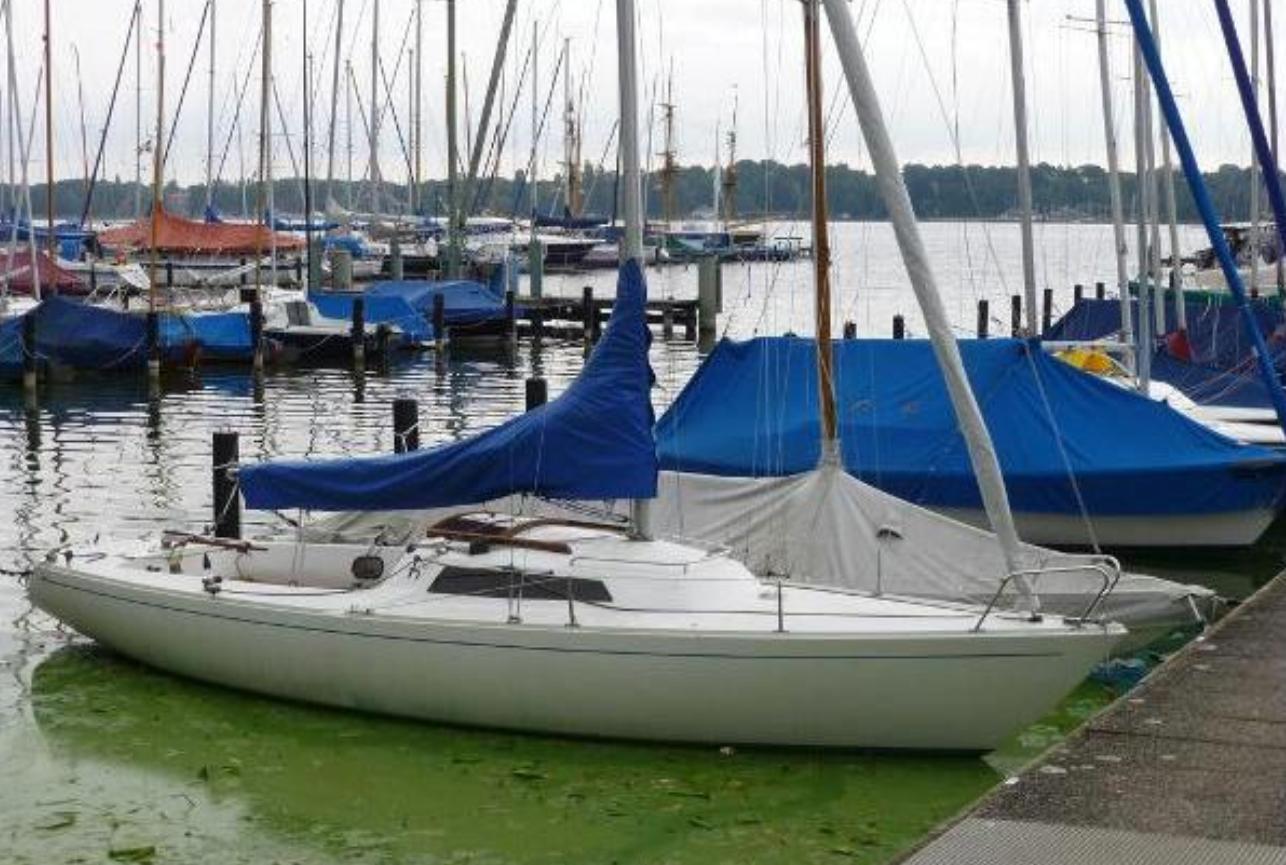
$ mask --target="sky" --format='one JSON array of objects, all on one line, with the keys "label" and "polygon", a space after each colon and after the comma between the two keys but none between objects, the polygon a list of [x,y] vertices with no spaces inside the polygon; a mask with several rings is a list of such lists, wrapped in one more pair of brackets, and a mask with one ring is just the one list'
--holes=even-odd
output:
[{"label": "sky", "polygon": [[[662,145],[659,104],[671,86],[678,160],[711,164],[735,118],[738,158],[804,161],[802,15],[797,0],[638,0],[643,151],[654,165]],[[1005,0],[852,0],[851,6],[902,162],[1013,164],[1014,145]],[[1092,31],[1094,0],[1032,0],[1023,4],[1032,159],[1060,164],[1105,163],[1095,37]],[[540,101],[544,103],[563,44],[568,39],[573,88],[583,95],[583,161],[614,165],[609,139],[617,113],[615,3],[610,0],[520,0],[506,67],[506,111],[535,32]],[[52,0],[55,175],[82,176],[97,151],[135,0]],[[1179,45],[1169,58],[1171,76],[1203,168],[1248,160],[1250,145],[1210,0],[1163,0],[1162,45]],[[353,124],[347,123],[346,92],[338,100],[336,176],[347,176],[347,133],[352,126],[354,177],[366,175],[368,146],[360,115],[370,108],[372,7],[380,5],[378,47],[397,119],[384,111],[379,156],[385,179],[405,181],[408,161],[396,127],[407,133],[414,0],[346,0],[341,61],[351,62],[356,94]],[[314,174],[326,172],[336,0],[306,0],[310,27],[303,33],[304,0],[272,0],[274,76],[285,122],[273,111],[273,172],[289,177],[301,163],[304,50],[311,54],[314,71]],[[229,181],[253,172],[259,123],[258,40],[263,0],[215,0],[215,174]],[[165,175],[184,184],[204,180],[209,93],[208,23],[180,114],[174,116],[207,0],[166,0],[164,10],[166,125],[175,124]],[[145,151],[155,135],[157,0],[143,0],[142,76],[136,76],[133,48],[127,55],[116,110],[106,139],[102,175],[130,179],[135,175],[136,119],[140,114]],[[23,138],[32,130],[28,159],[33,183],[45,180],[44,94],[32,109],[42,58],[43,10],[39,0],[13,0],[13,43]],[[446,166],[445,110],[446,1],[423,0],[423,178],[444,176]],[[476,124],[503,15],[505,0],[457,0],[457,47],[468,92],[460,96],[460,118]],[[828,35],[824,29],[824,93],[830,125],[829,161],[868,165]],[[1131,51],[1123,2],[1109,0],[1116,124],[1125,160],[1131,161]],[[531,152],[531,76],[518,97],[502,172],[527,163]],[[548,178],[562,157],[560,78],[538,151],[539,171]],[[1247,46],[1250,0],[1233,1]],[[238,123],[234,123],[238,95],[248,82]],[[140,161],[148,178],[150,156]]]}]

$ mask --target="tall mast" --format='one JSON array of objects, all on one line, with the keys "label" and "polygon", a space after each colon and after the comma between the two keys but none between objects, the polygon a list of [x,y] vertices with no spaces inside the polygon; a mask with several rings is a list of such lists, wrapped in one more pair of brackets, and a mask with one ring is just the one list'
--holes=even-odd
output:
[{"label": "tall mast", "polygon": [[[664,132],[664,146],[660,176],[663,213],[667,231],[671,228],[675,207],[675,183],[677,171],[676,154],[674,147],[674,130],[675,108],[672,92],[673,78],[672,64],[666,87],[666,101],[662,103]],[[804,0],[806,6],[812,0]]]},{"label": "tall mast", "polygon": [[[1257,294],[1259,287],[1259,272],[1261,243],[1260,230],[1260,166],[1257,154],[1252,145],[1250,169],[1250,205],[1251,241],[1250,272],[1249,289],[1252,297]],[[1250,10],[1250,69],[1253,100],[1258,105],[1260,88],[1259,63],[1260,30],[1259,21],[1259,0],[1249,0]]]},{"label": "tall mast", "polygon": [[1024,301],[1026,309],[1026,327],[1028,335],[1034,336],[1039,334],[1039,315],[1035,279],[1032,196],[1030,162],[1028,147],[1028,131],[1021,10],[1021,0],[1008,0],[1008,15],[1011,73],[1017,161],[1017,173],[1023,269]]},{"label": "tall mast", "polygon": [[143,149],[142,131],[143,127],[142,102],[142,17],[141,0],[136,0],[134,13],[140,23],[135,42],[135,127],[135,152],[134,157],[135,167],[134,202],[135,220],[142,219],[142,171],[141,164]]},{"label": "tall mast", "polygon": [[453,279],[459,275],[461,237],[464,227],[461,217],[458,195],[458,150],[456,66],[456,33],[455,0],[447,0],[447,50],[448,54],[445,103],[448,146],[448,204],[449,218],[448,247],[448,275]]},{"label": "tall mast", "polygon": [[303,83],[303,148],[304,186],[304,221],[306,268],[304,284],[307,291],[311,291],[319,287],[311,284],[308,280],[313,271],[312,219],[313,209],[311,163],[311,58],[308,52],[308,0],[303,0],[302,5],[301,52]]},{"label": "tall mast", "polygon": [[347,204],[350,211],[354,208],[353,165],[354,146],[353,141],[353,75],[351,61],[346,61],[346,77],[347,84],[345,88],[346,110],[346,172]]},{"label": "tall mast", "polygon": [[[1183,296],[1182,282],[1181,253],[1178,228],[1176,188],[1170,136],[1163,127],[1161,137],[1164,205],[1166,210],[1171,267],[1169,276],[1170,288],[1175,303],[1176,325],[1179,331],[1187,331],[1186,308]],[[1160,26],[1156,0],[1150,0],[1151,12],[1158,50],[1160,52]],[[1162,305],[1161,322],[1164,327],[1164,302]]]},{"label": "tall mast", "polygon": [[[899,163],[891,142],[846,0],[823,0],[874,170],[878,189],[893,224],[896,238],[915,293],[965,442],[989,520],[1003,552],[1010,574],[1019,574],[1024,566],[1017,533],[994,446],[965,373],[958,346],[935,281],[930,258],[924,246]],[[1031,611],[1039,606],[1028,582],[1021,577],[1015,581]]]},{"label": "tall mast", "polygon": [[1112,94],[1112,75],[1107,31],[1106,0],[1096,0],[1096,23],[1101,97],[1108,168],[1108,176],[1118,294],[1121,310],[1121,339],[1126,348],[1124,355],[1126,367],[1133,370],[1134,362],[1132,350],[1133,332],[1128,270],[1128,247],[1126,239],[1119,159]]},{"label": "tall mast", "polygon": [[825,174],[825,133],[822,113],[820,35],[820,0],[805,0],[804,4],[808,137],[811,175],[816,338],[824,461],[838,459],[838,429],[834,387],[832,342],[831,336],[830,254]]},{"label": "tall mast", "polygon": [[[1265,42],[1266,58],[1268,109],[1270,130],[1270,145],[1275,163],[1280,164],[1278,144],[1276,73],[1271,0],[1263,0],[1263,28],[1268,37]],[[1279,297],[1286,293],[1286,251],[1279,248],[1275,264],[1276,286]]]},{"label": "tall mast", "polygon": [[564,38],[564,92],[565,110],[564,123],[565,203],[570,216],[577,217],[581,210],[581,194],[579,178],[579,165],[580,155],[578,121],[571,71],[570,38]]},{"label": "tall mast", "polygon": [[1137,220],[1136,236],[1138,264],[1137,331],[1136,349],[1137,355],[1136,377],[1139,390],[1146,395],[1150,387],[1152,343],[1151,333],[1149,275],[1150,263],[1148,230],[1149,192],[1147,156],[1147,115],[1149,104],[1147,93],[1148,85],[1142,52],[1136,40],[1134,47],[1134,131],[1135,145]]},{"label": "tall mast", "polygon": [[[157,0],[157,84],[155,137],[153,149],[152,186],[152,198],[150,222],[149,279],[149,312],[155,314],[157,310],[158,254],[157,245],[157,233],[162,211],[162,193],[164,158],[165,67],[164,0]],[[148,358],[150,363],[157,358]]]},{"label": "tall mast", "polygon": [[[53,78],[52,55],[51,0],[45,0],[44,9],[45,31],[44,35],[45,91],[45,125],[47,196],[47,246],[50,259],[55,261],[57,248],[55,229],[55,196],[52,83]],[[36,263],[33,259],[32,268],[36,268]]]},{"label": "tall mast", "polygon": [[217,7],[216,0],[209,0],[209,13],[210,27],[208,84],[207,127],[206,192],[206,210],[212,209],[214,192],[213,188],[214,174],[216,63],[216,33]]},{"label": "tall mast", "polygon": [[380,173],[378,157],[378,149],[380,118],[380,101],[378,88],[379,76],[379,59],[378,48],[380,0],[373,0],[372,7],[371,70],[371,81],[369,121],[370,178],[371,186],[371,208],[373,214],[378,215],[380,208]]},{"label": "tall mast", "polygon": [[423,49],[422,0],[415,0],[415,33],[413,93],[412,106],[414,162],[414,174],[412,182],[411,206],[413,214],[420,212],[420,199],[422,179],[422,83]]},{"label": "tall mast", "polygon": [[[539,33],[538,20],[533,19],[532,30],[531,64],[532,72],[531,129],[531,154],[530,177],[528,178],[531,222],[531,233],[534,238],[536,229],[535,220],[538,207],[538,175],[539,153],[538,149],[539,121],[538,57]],[[622,13],[618,2],[618,16]]]},{"label": "tall mast", "polygon": [[336,23],[332,79],[330,114],[328,133],[326,186],[326,200],[327,206],[333,199],[333,187],[335,172],[335,143],[336,133],[342,47],[344,0],[337,0]]},{"label": "tall mast", "polygon": [[[272,41],[271,18],[271,0],[262,0],[262,11],[261,93],[257,166],[259,179],[255,223],[263,219],[268,207],[268,188],[271,183],[269,171],[269,140],[271,133],[271,47]],[[255,291],[262,299],[262,231],[255,231]],[[256,365],[261,361],[256,353]]]},{"label": "tall mast", "polygon": [[738,103],[737,98],[734,94],[734,100],[731,127],[727,134],[728,155],[722,178],[722,216],[726,229],[736,218],[736,193],[738,180],[736,163],[737,157],[737,125]]}]

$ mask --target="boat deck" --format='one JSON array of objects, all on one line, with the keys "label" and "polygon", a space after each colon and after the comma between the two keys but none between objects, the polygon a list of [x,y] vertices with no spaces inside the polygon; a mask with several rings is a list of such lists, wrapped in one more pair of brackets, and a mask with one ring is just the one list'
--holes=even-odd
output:
[{"label": "boat deck", "polygon": [[1084,725],[1077,733],[995,792],[935,838],[902,860],[907,865],[942,865],[979,862],[1054,865],[1109,862],[1133,865],[1205,863],[1271,865],[1286,863],[1286,654],[1286,571],[1209,632],[1154,672],[1143,684]]}]

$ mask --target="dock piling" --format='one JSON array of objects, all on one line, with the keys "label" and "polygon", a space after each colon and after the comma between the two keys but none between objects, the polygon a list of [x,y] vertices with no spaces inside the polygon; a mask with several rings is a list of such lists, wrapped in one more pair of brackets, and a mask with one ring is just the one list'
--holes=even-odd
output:
[{"label": "dock piling", "polygon": [[391,279],[395,281],[402,281],[404,278],[404,262],[400,240],[394,237],[390,242],[390,251],[389,262]]},{"label": "dock piling", "polygon": [[408,398],[398,398],[393,401],[392,406],[394,434],[394,452],[400,454],[419,449],[418,405],[416,400]]},{"label": "dock piling", "polygon": [[712,341],[717,330],[717,317],[719,306],[718,298],[719,264],[718,257],[714,255],[705,255],[700,258],[698,265],[698,319],[697,324],[699,335],[702,339]]},{"label": "dock piling", "polygon": [[365,319],[364,298],[358,297],[353,300],[351,319],[351,334],[354,365],[361,367],[365,363]]},{"label": "dock piling", "polygon": [[525,379],[525,400],[526,410],[529,411],[546,403],[548,399],[548,392],[547,381],[542,377],[535,376]]},{"label": "dock piling", "polygon": [[517,337],[517,325],[515,295],[513,290],[506,290],[505,297],[506,334],[510,342],[516,341]]},{"label": "dock piling", "polygon": [[597,324],[597,312],[594,302],[594,290],[592,286],[584,286],[582,290],[582,323],[584,340],[587,345],[594,341]]},{"label": "dock piling", "polygon": [[331,272],[332,289],[344,291],[351,291],[353,287],[353,271],[352,264],[353,260],[351,251],[344,249],[333,248],[330,253],[332,274]]},{"label": "dock piling", "polygon": [[318,240],[312,240],[309,245],[308,258],[308,279],[306,288],[310,291],[321,288],[323,283],[322,270],[323,243]]},{"label": "dock piling", "polygon": [[1052,326],[1053,304],[1053,290],[1049,288],[1045,288],[1043,292],[1043,297],[1044,305],[1042,319],[1042,333],[1048,332]]},{"label": "dock piling", "polygon": [[447,327],[445,317],[445,298],[441,292],[436,292],[433,297],[432,316],[432,326],[434,337],[435,349],[440,353],[445,346],[447,338]]},{"label": "dock piling", "polygon": [[146,313],[146,327],[145,342],[147,357],[147,369],[149,378],[154,380],[160,377],[161,356],[159,326],[159,313],[153,308]]},{"label": "dock piling", "polygon": [[212,464],[214,535],[219,538],[239,539],[241,535],[241,509],[236,477],[236,471],[239,461],[239,437],[236,431],[217,431],[213,433]]},{"label": "dock piling", "polygon": [[852,321],[845,321],[843,325],[843,338],[846,340],[851,340],[856,339],[857,333],[856,323]]},{"label": "dock piling", "polygon": [[28,311],[22,318],[22,328],[21,332],[23,363],[23,382],[24,390],[30,394],[35,392],[37,385],[37,373],[38,369],[37,360],[36,317],[34,311]]},{"label": "dock piling", "polygon": [[987,339],[989,336],[989,302],[987,298],[978,299],[977,310],[977,339]]},{"label": "dock piling", "polygon": [[897,340],[901,340],[905,338],[905,321],[903,315],[898,314],[893,317],[892,330],[893,339]]},{"label": "dock piling", "polygon": [[1095,284],[1095,298],[1098,300],[1104,300],[1106,296],[1106,287],[1105,283],[1101,281],[1097,281]]},{"label": "dock piling", "polygon": [[255,371],[262,371],[264,364],[264,316],[263,305],[258,292],[254,291],[249,302],[250,316],[250,326],[253,367]]},{"label": "dock piling", "polygon": [[1074,305],[1078,305],[1082,302],[1084,295],[1084,284],[1076,283],[1073,287],[1073,301]]},{"label": "dock piling", "polygon": [[528,269],[531,298],[540,299],[543,295],[544,253],[543,244],[537,239],[533,237],[528,245]]},{"label": "dock piling", "polygon": [[1023,330],[1022,295],[1015,294],[1011,296],[1011,336],[1015,338],[1021,337]]}]

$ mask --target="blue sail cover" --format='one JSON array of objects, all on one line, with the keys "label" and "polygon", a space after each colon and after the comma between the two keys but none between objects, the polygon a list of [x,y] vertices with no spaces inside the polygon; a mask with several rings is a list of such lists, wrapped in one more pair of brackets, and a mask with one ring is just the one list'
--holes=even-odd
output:
[{"label": "blue sail cover", "polygon": [[[1276,506],[1286,492],[1286,455],[1229,441],[1162,405],[1068,366],[1020,340],[961,341],[966,369],[997,449],[1013,508],[1021,513],[1079,514],[1078,491],[1091,515],[1202,513]],[[817,465],[820,456],[815,355],[813,340],[780,337],[721,343],[657,425],[657,445],[662,469],[729,476],[778,476],[808,471]],[[847,340],[834,343],[842,455],[846,469],[857,478],[914,503],[939,508],[981,508],[981,499],[940,371],[928,341]]]},{"label": "blue sail cover", "polygon": [[375,282],[361,294],[349,292],[311,292],[310,299],[325,317],[351,320],[353,299],[360,296],[364,298],[366,321],[371,324],[385,323],[398,326],[412,339],[423,342],[434,338],[431,322],[435,296],[442,295],[445,323],[455,329],[504,320],[506,316],[504,292],[495,281],[490,285],[468,280],[439,281],[405,280]]},{"label": "blue sail cover", "polygon": [[637,261],[621,267],[615,305],[606,331],[579,377],[555,400],[469,439],[406,454],[319,461],[274,461],[242,467],[238,476],[247,507],[264,509],[303,508],[327,511],[416,509],[476,503],[519,492],[566,499],[648,498],[655,496],[657,464],[652,432],[654,420],[650,399],[652,373],[648,358],[651,337],[645,319],[646,285]]}]

